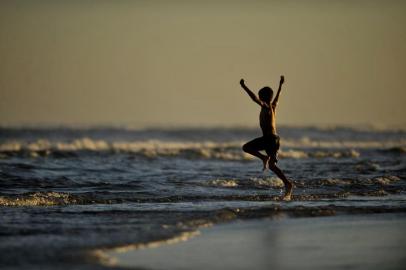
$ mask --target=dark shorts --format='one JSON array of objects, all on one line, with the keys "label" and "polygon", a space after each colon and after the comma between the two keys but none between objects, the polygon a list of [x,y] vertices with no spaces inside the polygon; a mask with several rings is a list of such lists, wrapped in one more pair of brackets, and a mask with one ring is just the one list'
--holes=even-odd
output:
[{"label": "dark shorts", "polygon": [[277,135],[268,135],[270,136],[265,136],[254,139],[246,143],[243,147],[243,148],[247,148],[252,149],[256,151],[260,151],[264,150],[268,154],[267,155],[274,159],[275,162],[277,162],[277,153],[280,147],[280,137]]}]

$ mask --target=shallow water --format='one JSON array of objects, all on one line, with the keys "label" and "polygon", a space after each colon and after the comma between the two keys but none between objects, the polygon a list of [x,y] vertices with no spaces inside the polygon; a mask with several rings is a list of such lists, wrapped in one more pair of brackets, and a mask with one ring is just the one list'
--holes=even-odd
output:
[{"label": "shallow water", "polygon": [[251,218],[274,215],[301,216],[333,215],[343,213],[406,212],[406,131],[341,128],[304,128],[284,127],[278,130],[282,139],[279,165],[295,183],[293,202],[279,202],[283,183],[270,172],[261,173],[261,162],[241,152],[241,144],[260,135],[257,129],[237,128],[231,129],[162,129],[134,130],[126,128],[98,128],[0,129],[0,265],[19,268],[29,265],[67,267],[75,261],[79,262],[97,260],[85,252],[100,247],[110,247],[169,238],[204,224],[238,218]]},{"label": "shallow water", "polygon": [[387,214],[304,218],[296,219],[265,219],[240,222],[232,222],[222,225],[202,229],[194,233],[189,233],[165,243],[160,242],[138,247],[135,251],[132,247],[108,252],[111,264],[129,267],[138,267],[142,269],[169,270],[189,269],[202,270],[210,269],[217,270],[229,269],[238,270],[254,269],[258,270],[279,269],[377,269],[404,269],[406,241],[404,230],[406,223],[406,214]]}]

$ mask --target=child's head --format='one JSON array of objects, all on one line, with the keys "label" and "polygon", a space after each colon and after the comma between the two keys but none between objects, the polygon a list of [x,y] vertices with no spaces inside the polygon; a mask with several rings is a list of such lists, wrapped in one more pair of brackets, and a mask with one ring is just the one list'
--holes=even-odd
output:
[{"label": "child's head", "polygon": [[264,87],[258,91],[258,95],[260,100],[266,102],[266,103],[270,103],[272,99],[273,95],[273,90],[269,87],[265,86],[267,87]]}]

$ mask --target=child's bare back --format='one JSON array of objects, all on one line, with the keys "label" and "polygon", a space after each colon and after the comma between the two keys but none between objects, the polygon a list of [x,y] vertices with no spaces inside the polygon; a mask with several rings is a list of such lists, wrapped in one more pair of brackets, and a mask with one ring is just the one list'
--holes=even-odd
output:
[{"label": "child's bare back", "polygon": [[[244,151],[261,159],[263,163],[263,171],[268,167],[270,169],[284,182],[286,191],[283,200],[290,200],[293,187],[293,185],[276,165],[278,160],[277,155],[280,145],[280,139],[276,131],[276,110],[282,85],[284,82],[284,76],[281,76],[278,92],[273,101],[272,102],[273,90],[269,87],[265,87],[259,90],[258,97],[246,86],[244,80],[241,78],[240,84],[254,102],[261,106],[260,116],[259,117],[260,125],[263,135],[263,136],[255,139],[243,145]],[[260,153],[261,150],[265,150],[267,155]]]}]

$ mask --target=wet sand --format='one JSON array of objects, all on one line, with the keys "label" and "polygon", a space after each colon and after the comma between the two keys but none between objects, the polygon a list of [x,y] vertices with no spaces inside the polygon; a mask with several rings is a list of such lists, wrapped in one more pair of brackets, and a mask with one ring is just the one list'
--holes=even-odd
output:
[{"label": "wet sand", "polygon": [[205,270],[210,269],[302,269],[403,269],[406,264],[406,214],[372,214],[370,215],[351,215],[327,217],[299,218],[282,218],[277,220],[265,219],[260,220],[238,221],[226,224],[222,224],[200,230],[200,235],[195,235],[187,240],[169,244],[164,244],[153,247],[131,250],[124,252],[112,251],[107,254],[113,258],[117,266],[167,270],[176,269],[180,270],[185,269]]}]

